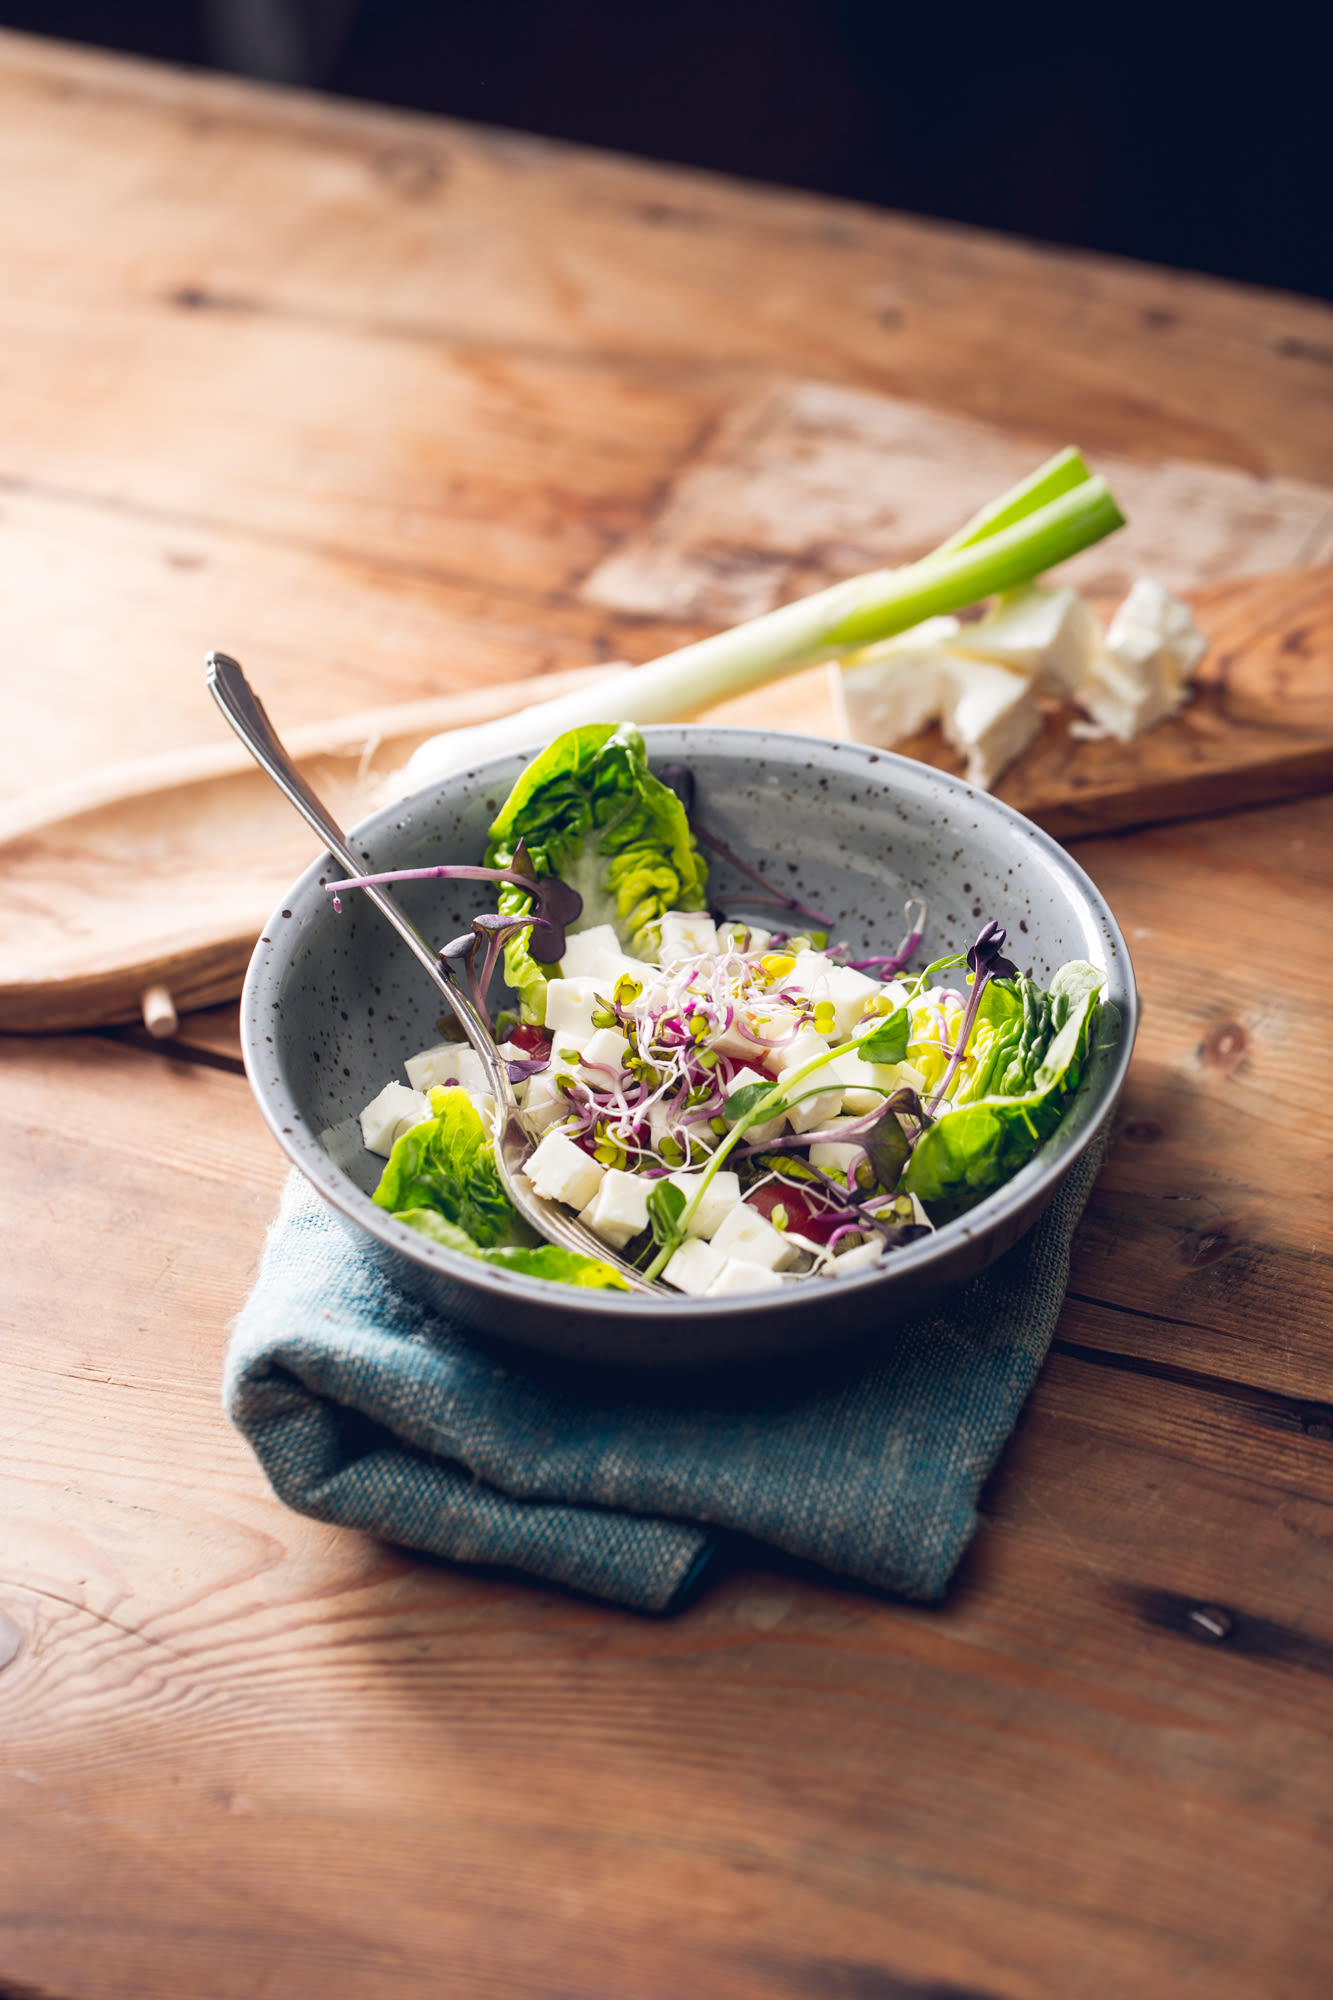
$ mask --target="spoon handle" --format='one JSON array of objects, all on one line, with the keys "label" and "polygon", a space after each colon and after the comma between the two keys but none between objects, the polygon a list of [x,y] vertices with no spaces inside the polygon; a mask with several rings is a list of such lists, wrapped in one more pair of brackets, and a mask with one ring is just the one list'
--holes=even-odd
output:
[{"label": "spoon handle", "polygon": [[[497,1107],[500,1138],[494,1149],[500,1175],[512,1203],[543,1237],[612,1265],[635,1291],[659,1292],[664,1288],[646,1278],[597,1239],[590,1230],[518,1182],[521,1158],[531,1147],[521,1129],[515,1096],[507,1068],[473,1003],[446,975],[434,950],[387,891],[373,883],[362,890],[392,926],[443,995],[484,1066]],[[238,662],[227,654],[214,651],[207,656],[206,681],[226,720],[260,765],[351,877],[365,874],[364,860],[353,853],[343,832],[293,762]]]}]

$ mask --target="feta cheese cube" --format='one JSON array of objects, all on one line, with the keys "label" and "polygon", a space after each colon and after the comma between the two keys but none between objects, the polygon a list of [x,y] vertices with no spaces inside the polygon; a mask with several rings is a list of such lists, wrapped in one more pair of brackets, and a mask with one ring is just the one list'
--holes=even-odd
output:
[{"label": "feta cheese cube", "polygon": [[1081,595],[1072,586],[1056,589],[1033,584],[1003,594],[994,609],[981,621],[963,627],[951,644],[952,650],[972,657],[990,660],[1034,676],[1039,688],[1065,698],[1073,694],[1089,672],[1100,648],[1101,638],[1095,617]]},{"label": "feta cheese cube", "polygon": [[423,1094],[434,1088],[456,1082],[471,1093],[489,1093],[488,1079],[481,1058],[471,1046],[465,1043],[442,1043],[407,1059],[404,1065],[410,1087]]},{"label": "feta cheese cube", "polygon": [[887,1065],[870,1063],[851,1053],[835,1060],[833,1067],[843,1086],[842,1110],[850,1114],[862,1114],[881,1108],[888,1095],[904,1087],[924,1092],[924,1080],[919,1071],[907,1063]]},{"label": "feta cheese cube", "polygon": [[530,1134],[537,1136],[570,1115],[571,1108],[568,1100],[558,1087],[556,1071],[552,1068],[534,1075],[525,1086],[521,1107],[522,1123]]},{"label": "feta cheese cube", "polygon": [[[595,1031],[583,1047],[581,1054],[581,1066],[586,1071],[589,1066],[619,1072],[623,1067],[629,1048],[628,1039],[615,1028],[603,1028]],[[592,1083],[606,1085],[610,1079],[594,1076],[589,1079]]]},{"label": "feta cheese cube", "polygon": [[1042,720],[1032,679],[1005,667],[953,654],[947,668],[948,699],[940,719],[945,738],[966,756],[968,782],[987,791],[1004,770],[1023,752],[1040,732]]},{"label": "feta cheese cube", "polygon": [[[761,1123],[747,1128],[746,1142],[760,1145],[771,1144],[782,1132],[787,1122],[785,1114],[780,1112],[776,1116]],[[739,1069],[725,1089],[724,1094],[728,1099],[736,1092],[749,1085],[759,1083],[772,1084],[774,1080],[747,1066]]]},{"label": "feta cheese cube", "polygon": [[668,968],[684,960],[717,951],[718,941],[716,926],[706,912],[685,912],[669,911],[663,914],[660,923],[661,942],[659,956],[661,965]]},{"label": "feta cheese cube", "polygon": [[850,1185],[857,1167],[865,1157],[863,1147],[854,1143],[835,1141],[816,1141],[809,1147],[809,1164],[823,1171],[841,1174]]},{"label": "feta cheese cube", "polygon": [[887,747],[915,734],[937,719],[948,695],[943,675],[948,659],[942,648],[960,631],[957,619],[939,616],[865,649],[843,664],[841,682],[850,733],[856,741]]},{"label": "feta cheese cube", "polygon": [[725,1258],[701,1237],[687,1237],[661,1270],[662,1280],[689,1296],[703,1296],[724,1268]]},{"label": "feta cheese cube", "polygon": [[636,1175],[614,1168],[608,1169],[593,1199],[581,1212],[580,1219],[613,1249],[620,1250],[635,1236],[648,1226],[647,1196],[649,1184]]},{"label": "feta cheese cube", "polygon": [[561,980],[602,977],[608,965],[624,955],[619,939],[612,925],[603,924],[567,934],[565,954],[560,963]]},{"label": "feta cheese cube", "polygon": [[[687,1235],[710,1239],[728,1214],[741,1200],[739,1178],[736,1173],[721,1169],[713,1176],[687,1228]],[[670,1173],[668,1179],[685,1194],[687,1203],[695,1197],[702,1175],[683,1171]]]},{"label": "feta cheese cube", "polygon": [[[825,1080],[823,1073],[816,1071],[802,1083],[794,1086],[800,1100],[791,1104],[786,1116],[793,1132],[813,1130],[840,1111],[843,1091],[832,1064],[828,1066],[827,1080],[835,1087],[821,1090],[818,1085]],[[792,1073],[817,1056],[828,1052],[828,1041],[811,1028],[803,1028],[788,1047],[780,1055],[779,1081],[786,1085]]]},{"label": "feta cheese cube", "polygon": [[[1077,700],[1101,733],[1128,740],[1177,711],[1188,697],[1190,678],[1207,648],[1188,606],[1150,579],[1138,579],[1108,627],[1106,643],[1077,693]],[[1074,733],[1085,735],[1092,733],[1073,724]]]},{"label": "feta cheese cube", "polygon": [[834,966],[826,978],[824,995],[833,1005],[835,1017],[835,1040],[849,1039],[862,1020],[867,1005],[885,992],[882,983],[848,966]]},{"label": "feta cheese cube", "polygon": [[773,933],[745,920],[736,920],[718,926],[718,942],[720,950],[729,950],[751,955],[764,952],[771,942]]},{"label": "feta cheese cube", "polygon": [[598,1191],[607,1170],[579,1147],[567,1134],[552,1129],[546,1133],[522,1169],[538,1194],[548,1199],[560,1201],[578,1210],[588,1207]]},{"label": "feta cheese cube", "polygon": [[822,1275],[836,1277],[855,1271],[868,1269],[880,1263],[883,1255],[880,1239],[876,1236],[860,1244],[836,1253],[831,1263],[823,1267]]},{"label": "feta cheese cube", "polygon": [[605,982],[591,977],[553,979],[547,983],[545,1025],[549,1030],[582,1048],[595,1031],[591,1015],[600,1008],[599,989],[605,993]]},{"label": "feta cheese cube", "polygon": [[800,1246],[776,1228],[756,1209],[742,1202],[728,1213],[713,1236],[710,1248],[722,1256],[760,1265],[776,1272],[796,1264],[801,1252]]},{"label": "feta cheese cube", "polygon": [[777,1272],[761,1265],[736,1258],[727,1258],[721,1270],[708,1286],[705,1297],[722,1297],[783,1289],[784,1281]]},{"label": "feta cheese cube", "polygon": [[430,1101],[423,1093],[392,1081],[358,1114],[365,1149],[383,1157],[388,1157],[397,1138],[408,1129],[432,1117]]}]

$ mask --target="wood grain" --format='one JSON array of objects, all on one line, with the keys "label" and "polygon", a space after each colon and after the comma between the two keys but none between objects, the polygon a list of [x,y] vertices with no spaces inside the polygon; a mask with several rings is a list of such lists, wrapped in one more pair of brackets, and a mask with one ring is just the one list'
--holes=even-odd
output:
[{"label": "wood grain", "polygon": [[[49,1032],[138,1018],[145,988],[161,982],[180,1010],[208,1006],[236,995],[257,934],[291,882],[314,857],[314,844],[288,806],[239,748],[210,747],[95,773],[0,810],[0,1030]],[[1333,781],[1333,568],[1216,585],[1195,595],[1196,611],[1212,645],[1194,697],[1182,713],[1132,744],[1074,740],[1067,706],[1047,716],[1043,734],[996,787],[1001,798],[1061,836],[1161,820],[1325,788]],[[599,675],[593,669],[431,699],[296,732],[289,743],[307,776],[345,826],[384,803],[410,753],[432,731],[483,719]],[[823,669],[814,669],[711,710],[714,722],[833,735],[836,727]],[[946,769],[962,769],[936,729],[897,747]]]},{"label": "wood grain", "polygon": [[[102,1034],[0,1042],[0,1986],[54,2000],[402,2000],[444,1992],[489,2000],[1093,2000],[1310,2000],[1333,1982],[1328,1796],[1333,1734],[1333,1390],[1328,1363],[1328,901],[1329,801],[1308,800],[1077,844],[1131,938],[1146,1014],[1116,1145],[1082,1233],[1056,1348],[985,1500],[982,1530],[944,1608],[891,1605],[747,1552],[680,1618],[648,1622],[498,1576],[427,1564],[281,1509],[218,1407],[227,1323],[245,1295],[283,1169],[230,1059],[228,1020],[186,1020],[165,1052]],[[724,414],[765,380],[820,379],[1119,453],[1330,483],[1331,314],[1315,304],[464,128],[185,75],[0,36],[1,211],[0,620],[7,689],[0,781],[6,796],[116,761],[199,745],[198,656],[217,643],[251,661],[281,727],[596,660],[659,653],[695,626],[594,605],[581,591],[598,564],[650,526]]]}]

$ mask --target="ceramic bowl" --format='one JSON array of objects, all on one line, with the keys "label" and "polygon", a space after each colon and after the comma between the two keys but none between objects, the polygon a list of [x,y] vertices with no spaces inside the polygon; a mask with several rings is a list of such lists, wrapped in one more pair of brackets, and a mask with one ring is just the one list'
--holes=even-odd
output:
[{"label": "ceramic bowl", "polygon": [[[1123,1026],[1118,1046],[1095,1057],[1060,1128],[1026,1167],[968,1214],[896,1253],[877,1271],[721,1301],[586,1291],[516,1276],[452,1254],[398,1223],[369,1199],[384,1162],[359,1152],[344,1171],[321,1145],[320,1133],[351,1118],[389,1080],[403,1080],[402,1060],[438,1040],[442,1000],[371,905],[352,894],[338,916],[322,886],[330,871],[327,857],[306,871],[277,909],[251,961],[241,1009],[246,1067],[261,1108],[281,1146],[370,1256],[394,1281],[470,1331],[565,1357],[654,1368],[730,1363],[809,1350],[890,1328],[930,1296],[975,1274],[1030,1228],[1112,1109],[1129,1061],[1138,1016],[1132,968],[1120,929],[1090,879],[1054,841],[1002,802],[928,766],[878,750],[785,734],[685,725],[644,730],[651,762],[688,762],[697,777],[695,812],[704,828],[834,922],[831,933],[858,957],[894,949],[902,933],[905,898],[928,899],[926,954],[965,949],[988,916],[1006,925],[1017,966],[1043,984],[1063,961],[1080,957],[1103,969]],[[431,783],[355,828],[351,845],[379,870],[482,858],[487,827],[528,757],[517,754]],[[401,899],[420,929],[440,942],[465,930],[480,906],[478,884],[437,880],[402,885]],[[714,861],[709,890],[734,915],[746,914],[745,880]]]}]

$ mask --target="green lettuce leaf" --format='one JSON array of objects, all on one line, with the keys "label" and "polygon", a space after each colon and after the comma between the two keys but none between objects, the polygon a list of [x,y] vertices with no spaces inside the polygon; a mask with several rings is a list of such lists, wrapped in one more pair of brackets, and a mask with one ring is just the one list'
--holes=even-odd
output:
[{"label": "green lettuce leaf", "polygon": [[450,1249],[496,1267],[531,1276],[591,1289],[629,1290],[627,1283],[614,1268],[603,1262],[548,1243],[530,1247],[519,1245],[481,1249],[462,1231],[433,1209],[411,1209],[397,1212],[397,1218],[424,1235]]},{"label": "green lettuce leaf", "polygon": [[436,1089],[430,1094],[434,1117],[408,1129],[395,1143],[372,1199],[394,1215],[409,1210],[434,1210],[475,1244],[485,1249],[500,1242],[511,1233],[516,1214],[506,1194],[479,1114],[463,1088]]},{"label": "green lettuce leaf", "polygon": [[[916,1194],[925,1203],[959,1213],[1016,1173],[1056,1129],[1081,1078],[1102,1010],[1097,1002],[1103,976],[1082,962],[1073,962],[1056,973],[1049,992],[1051,1018],[1059,1018],[1059,1028],[1044,1041],[1035,1008],[1019,1017],[1032,1031],[1026,1055],[1021,1038],[1005,1069],[1032,1069],[1029,1086],[1014,1094],[993,1093],[957,1106],[929,1126],[917,1143],[902,1179],[902,1191]],[[1016,991],[1014,1001],[1021,1008],[1023,995]],[[1014,986],[1022,983],[1003,981],[996,986]]]},{"label": "green lettuce leaf", "polygon": [[522,1274],[589,1288],[629,1289],[619,1273],[608,1263],[535,1240],[503,1241],[531,1235],[507,1196],[480,1116],[464,1089],[450,1088],[430,1092],[435,1117],[409,1129],[396,1140],[372,1199],[415,1230],[459,1254]]},{"label": "green lettuce leaf", "polygon": [[[582,927],[610,922],[629,954],[654,957],[660,941],[659,922],[666,909],[700,910],[706,907],[706,868],[679,798],[649,772],[642,736],[633,725],[598,724],[572,730],[557,739],[525,770],[490,828],[487,866],[506,867],[523,839],[539,875],[558,875],[583,897]],[[533,957],[527,935],[513,940],[505,952],[505,977],[520,997],[526,1020],[545,1021],[545,981],[552,970]],[[532,904],[523,890],[507,884],[498,901],[502,913],[526,914]]]}]

